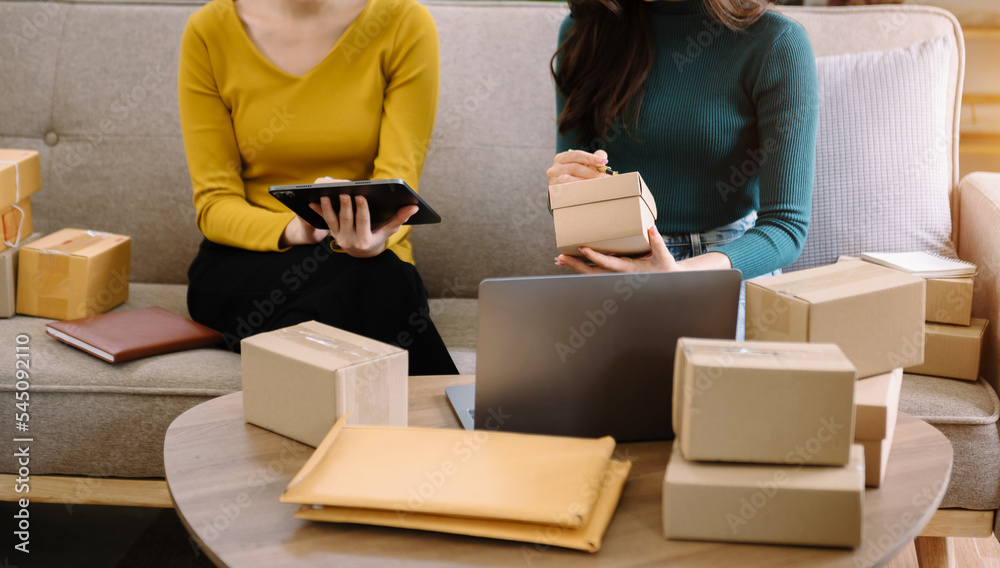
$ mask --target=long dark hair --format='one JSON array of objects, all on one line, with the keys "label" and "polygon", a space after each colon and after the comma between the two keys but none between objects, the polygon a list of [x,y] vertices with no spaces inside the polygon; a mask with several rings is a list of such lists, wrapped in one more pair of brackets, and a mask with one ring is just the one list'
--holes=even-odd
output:
[{"label": "long dark hair", "polygon": [[[653,65],[653,44],[647,20],[645,0],[567,0],[575,23],[550,61],[550,69],[557,87],[567,101],[558,119],[559,133],[579,132],[580,140],[607,140],[607,132],[615,119],[620,119],[626,126],[636,121],[642,103],[643,87]],[[712,18],[732,30],[743,30],[761,17],[770,0],[702,0]]]}]

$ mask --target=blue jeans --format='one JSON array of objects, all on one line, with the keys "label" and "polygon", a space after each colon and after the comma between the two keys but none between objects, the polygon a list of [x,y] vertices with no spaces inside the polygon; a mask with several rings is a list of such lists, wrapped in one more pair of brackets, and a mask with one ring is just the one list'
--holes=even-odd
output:
[{"label": "blue jeans", "polygon": [[[754,226],[757,216],[756,212],[752,212],[745,217],[727,225],[699,233],[692,233],[668,235],[663,235],[664,240],[671,255],[678,261],[700,255],[713,250],[740,237],[748,230]],[[745,339],[745,280],[741,285],[740,290],[737,325],[736,340],[741,341]],[[781,274],[781,269],[758,277],[761,278]]]}]

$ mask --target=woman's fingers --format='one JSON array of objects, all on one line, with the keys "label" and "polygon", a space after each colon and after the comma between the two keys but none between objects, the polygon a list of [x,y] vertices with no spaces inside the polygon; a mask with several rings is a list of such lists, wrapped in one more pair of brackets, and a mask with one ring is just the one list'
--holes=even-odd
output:
[{"label": "woman's fingers", "polygon": [[549,185],[584,179],[591,179],[608,175],[601,172],[600,167],[608,163],[606,151],[599,150],[593,154],[578,150],[569,150],[556,155],[553,161],[553,165],[546,171],[549,181]]},{"label": "woman's fingers", "polygon": [[561,255],[555,259],[557,265],[564,266],[581,274],[589,274],[606,273],[610,271],[598,266],[592,266],[577,257],[566,255]]},{"label": "woman's fingers", "polygon": [[580,247],[580,252],[595,265],[611,272],[635,272],[634,259],[616,257],[599,253],[588,247]]},{"label": "woman's fingers", "polygon": [[363,196],[356,196],[354,199],[354,206],[356,210],[354,222],[355,235],[358,243],[368,243],[372,237],[371,226],[371,221],[370,210],[368,206],[367,201]]},{"label": "woman's fingers", "polygon": [[418,206],[414,205],[409,205],[398,210],[394,216],[373,233],[374,238],[382,240],[387,240],[393,234],[398,231],[403,224],[419,210]]},{"label": "woman's fingers", "polygon": [[320,199],[320,204],[321,210],[319,211],[326,221],[331,232],[335,234],[340,231],[340,224],[337,214],[334,210],[330,198],[325,196]]}]

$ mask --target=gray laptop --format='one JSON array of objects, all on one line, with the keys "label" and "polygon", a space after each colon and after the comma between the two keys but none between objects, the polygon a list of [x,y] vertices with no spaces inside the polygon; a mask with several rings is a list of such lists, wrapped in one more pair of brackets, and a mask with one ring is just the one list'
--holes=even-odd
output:
[{"label": "gray laptop", "polygon": [[476,384],[446,388],[446,394],[465,428],[586,437],[613,436],[618,442],[672,439],[671,404],[674,354],[678,337],[735,338],[741,274],[736,270],[590,275],[487,279],[480,284]]}]

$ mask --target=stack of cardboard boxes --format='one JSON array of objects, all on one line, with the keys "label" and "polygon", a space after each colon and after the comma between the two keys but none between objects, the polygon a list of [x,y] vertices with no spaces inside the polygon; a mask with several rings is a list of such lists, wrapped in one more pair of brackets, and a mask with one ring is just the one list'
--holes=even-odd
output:
[{"label": "stack of cardboard boxes", "polygon": [[[816,342],[829,342],[839,345],[857,368],[859,377],[858,394],[863,407],[859,409],[863,422],[856,431],[856,441],[865,447],[867,486],[878,487],[884,478],[892,440],[901,384],[901,369],[922,364],[924,360],[924,323],[927,304],[926,279],[855,259],[830,265],[747,282],[746,337],[751,339]],[[877,419],[865,418],[872,411]]]},{"label": "stack of cardboard boxes", "polygon": [[883,481],[894,431],[903,368],[924,364],[925,279],[857,260],[746,282],[746,343],[683,339],[678,342],[675,371],[674,426],[677,440],[663,481],[663,530],[668,538],[852,547],[861,544],[864,485],[877,486]]},{"label": "stack of cardboard boxes", "polygon": [[666,471],[663,488],[663,525],[666,538],[822,546],[855,547],[861,543],[864,493],[864,456],[862,447],[854,445],[854,393],[857,371],[837,345],[781,342],[741,342],[683,338],[678,342],[674,376],[674,427],[677,438]]},{"label": "stack of cardboard boxes", "polygon": [[12,317],[15,312],[15,296],[18,247],[38,237],[32,233],[33,223],[30,196],[41,189],[41,172],[39,155],[37,151],[25,150],[0,149],[0,230],[2,234],[0,241],[0,317]]},{"label": "stack of cardboard boxes", "polygon": [[0,242],[0,317],[12,317],[15,313],[58,319],[73,319],[103,313],[127,300],[130,262],[130,238],[123,235],[75,229],[65,229],[44,237],[32,233],[33,223],[30,196],[42,188],[39,153],[32,150],[0,149],[0,229],[3,233]]},{"label": "stack of cardboard boxes", "polygon": [[964,278],[927,279],[926,320],[924,327],[924,360],[923,364],[906,367],[905,372],[916,374],[974,381],[978,379],[980,357],[987,320],[972,317],[973,276]]}]

